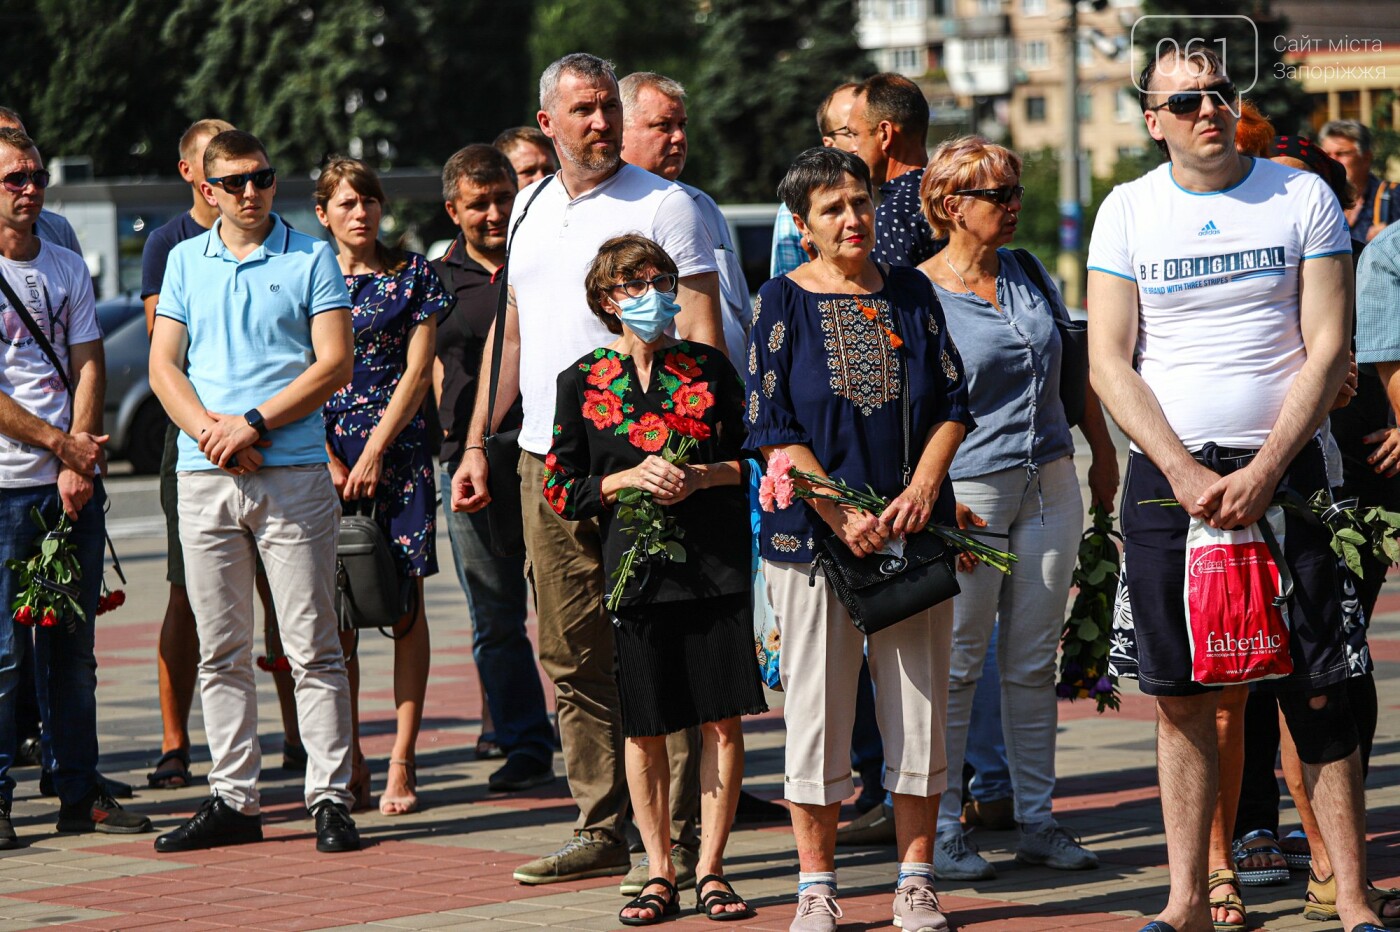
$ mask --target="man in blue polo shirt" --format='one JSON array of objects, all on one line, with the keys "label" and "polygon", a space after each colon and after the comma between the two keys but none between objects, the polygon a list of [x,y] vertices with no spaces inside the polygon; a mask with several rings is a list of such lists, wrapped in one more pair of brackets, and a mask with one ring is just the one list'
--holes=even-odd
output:
[{"label": "man in blue polo shirt", "polygon": [[180,529],[189,598],[194,609],[200,644],[201,697],[212,765],[208,778],[213,795],[187,823],[155,841],[158,852],[181,851],[261,840],[257,779],[260,767],[252,654],[255,551],[266,567],[286,652],[293,666],[303,743],[308,754],[304,801],[317,820],[317,851],[358,850],[359,837],[349,815],[351,759],[350,696],[333,603],[339,503],[327,469],[321,409],[332,393],[351,380],[353,360],[349,294],[329,246],[290,229],[271,210],[277,182],[263,145],[250,133],[231,129],[214,137],[205,149],[203,195],[220,210],[211,231],[180,243],[171,251],[156,311],[150,362],[150,382],[179,429],[177,472]]}]

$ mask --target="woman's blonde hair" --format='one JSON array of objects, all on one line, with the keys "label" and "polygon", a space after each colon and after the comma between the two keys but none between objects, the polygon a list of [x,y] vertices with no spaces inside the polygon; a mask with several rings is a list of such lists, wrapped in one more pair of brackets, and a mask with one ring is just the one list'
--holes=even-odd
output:
[{"label": "woman's blonde hair", "polygon": [[1014,151],[979,136],[965,136],[946,141],[938,146],[931,155],[919,191],[923,211],[936,236],[947,237],[953,228],[952,219],[943,206],[943,198],[959,190],[993,187],[1003,183],[1016,184],[1022,172],[1022,160]]}]

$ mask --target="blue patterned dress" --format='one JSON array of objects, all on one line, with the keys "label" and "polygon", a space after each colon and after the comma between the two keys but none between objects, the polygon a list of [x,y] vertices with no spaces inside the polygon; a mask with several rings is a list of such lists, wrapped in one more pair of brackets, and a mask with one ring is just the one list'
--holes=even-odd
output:
[{"label": "blue patterned dress", "polygon": [[[352,382],[331,396],[323,411],[329,449],[352,470],[384,412],[406,368],[411,330],[435,315],[444,317],[456,303],[423,256],[408,252],[406,262],[398,270],[346,276],[346,284],[353,301],[354,371]],[[385,451],[380,482],[375,493],[375,518],[387,536],[399,572],[408,578],[436,574],[436,484],[425,421],[419,411]]]}]

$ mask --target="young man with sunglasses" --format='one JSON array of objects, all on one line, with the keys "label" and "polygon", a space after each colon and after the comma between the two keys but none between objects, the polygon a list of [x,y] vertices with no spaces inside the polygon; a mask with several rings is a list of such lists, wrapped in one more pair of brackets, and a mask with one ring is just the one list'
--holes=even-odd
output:
[{"label": "young man with sunglasses", "polygon": [[[1157,699],[1159,774],[1171,879],[1168,905],[1143,932],[1209,932],[1214,926],[1209,900],[1226,896],[1207,889],[1207,842],[1218,782],[1215,723],[1218,688],[1196,683],[1183,595],[1187,528],[1191,518],[1221,530],[1259,522],[1283,483],[1306,498],[1327,485],[1317,432],[1348,371],[1351,290],[1349,234],[1336,199],[1319,177],[1237,154],[1234,141],[1240,99],[1220,60],[1205,49],[1185,54],[1170,51],[1146,65],[1138,85],[1147,129],[1171,160],[1145,177],[1115,189],[1099,211],[1088,256],[1092,385],[1133,443],[1123,500],[1127,586],[1139,651],[1141,690]],[[1336,877],[1337,906],[1344,929],[1379,929],[1366,895],[1363,808],[1356,729],[1347,708],[1336,563],[1326,530],[1288,516],[1284,557],[1292,576],[1290,655],[1294,672],[1260,687],[1276,690],[1303,763]],[[1229,912],[1242,913],[1234,871],[1217,871],[1209,882],[1229,895]]]},{"label": "young man with sunglasses", "polygon": [[[44,208],[40,213],[36,222],[35,233],[42,240],[62,246],[82,256],[82,250],[75,232],[70,222],[64,216]],[[27,130],[18,112],[8,107],[0,106],[0,128],[14,128],[27,135]]]},{"label": "young man with sunglasses", "polygon": [[[49,718],[54,786],[60,798],[58,831],[137,833],[150,830],[149,819],[125,811],[115,802],[97,774],[96,675],[94,624],[105,555],[102,420],[105,367],[91,281],[84,261],[70,250],[39,239],[34,233],[49,178],[33,141],[19,129],[3,128],[0,132],[0,352],[4,386],[0,394],[0,564],[31,557],[39,530],[30,515],[37,508],[51,528],[63,512],[74,524],[68,536],[81,570],[77,598],[82,617],[64,617],[36,631],[37,664],[50,688]],[[10,814],[15,781],[8,774],[16,753],[17,624],[0,621],[0,849],[17,847]],[[0,567],[0,603],[8,613],[18,593],[19,573]]]},{"label": "young man with sunglasses", "polygon": [[220,213],[209,232],[181,242],[170,253],[157,307],[150,359],[151,385],[180,431],[177,478],[180,536],[200,645],[201,696],[212,765],[208,776],[212,795],[188,822],[156,840],[157,852],[174,852],[261,840],[257,719],[252,652],[255,554],[261,556],[276,605],[284,648],[294,670],[302,740],[307,753],[304,803],[315,817],[318,852],[358,850],[359,836],[349,815],[351,762],[350,692],[337,632],[334,598],[339,502],[327,469],[321,407],[352,375],[351,300],[329,245],[292,230],[272,211],[277,176],[260,141],[249,133],[231,129],[213,137],[204,151],[202,194]]}]

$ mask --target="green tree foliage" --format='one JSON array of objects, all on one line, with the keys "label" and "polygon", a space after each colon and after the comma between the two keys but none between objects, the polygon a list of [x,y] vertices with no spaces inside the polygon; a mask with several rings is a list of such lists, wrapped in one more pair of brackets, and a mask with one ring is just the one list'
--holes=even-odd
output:
[{"label": "green tree foliage", "polygon": [[825,95],[840,81],[865,77],[875,70],[855,40],[856,11],[853,0],[710,0],[700,46],[700,68],[692,90],[699,104],[691,109],[698,172],[716,196],[729,201],[774,201],[776,185],[797,153],[820,142],[814,121],[815,110]]},{"label": "green tree foliage", "polygon": [[153,40],[178,0],[35,0],[26,4],[5,4],[0,16],[0,33],[5,36],[5,67],[0,70],[0,103],[19,111],[46,158],[62,155],[90,155],[98,175],[122,175],[151,171],[155,160],[168,167],[173,160],[174,144],[185,124],[171,106],[171,97],[180,80],[181,58]]},{"label": "green tree foliage", "polygon": [[1143,16],[1154,17],[1139,21],[1134,34],[1139,46],[1134,62],[1140,68],[1146,61],[1143,57],[1165,41],[1173,40],[1182,48],[1192,39],[1201,39],[1192,48],[1204,46],[1219,54],[1224,43],[1227,70],[1252,102],[1272,121],[1278,134],[1291,134],[1309,131],[1312,106],[1309,98],[1298,82],[1279,70],[1283,54],[1277,50],[1275,39],[1286,35],[1287,21],[1282,15],[1273,12],[1267,0],[1143,0]]},{"label": "green tree foliage", "polygon": [[[1029,249],[1052,269],[1059,250],[1059,224],[1058,201],[1060,155],[1058,150],[1047,148],[1023,153],[1023,168],[1021,182],[1027,190],[1018,224],[1015,245]],[[1084,211],[1082,235],[1086,250],[1099,207],[1113,187],[1140,177],[1161,163],[1162,157],[1155,148],[1145,150],[1141,156],[1120,158],[1109,177],[1096,176],[1092,179],[1090,202]]]},{"label": "green tree foliage", "polygon": [[[550,63],[571,52],[586,51],[614,62],[619,77],[635,71],[655,71],[687,84],[694,78],[698,64],[696,50],[701,28],[698,0],[676,0],[663,4],[650,0],[541,0],[536,7],[528,44],[532,78],[536,78]],[[532,82],[530,115],[533,119],[537,100],[537,88]]]}]

